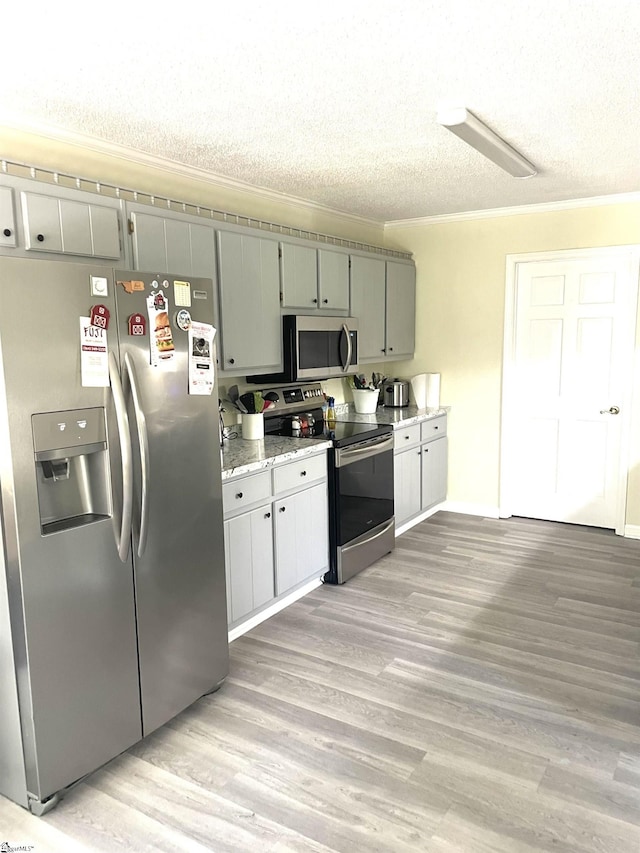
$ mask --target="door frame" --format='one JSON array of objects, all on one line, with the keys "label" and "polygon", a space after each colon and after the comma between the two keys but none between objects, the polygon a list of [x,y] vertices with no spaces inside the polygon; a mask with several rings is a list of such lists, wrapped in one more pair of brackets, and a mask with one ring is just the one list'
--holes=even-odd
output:
[{"label": "door frame", "polygon": [[622,423],[620,441],[620,461],[617,479],[616,520],[615,533],[624,536],[627,498],[634,371],[633,346],[635,340],[640,280],[640,243],[617,246],[559,250],[506,255],[505,315],[504,324],[501,410],[500,468],[499,485],[499,518],[511,518],[513,497],[509,466],[513,453],[513,425],[515,410],[515,396],[513,392],[515,385],[516,293],[518,265],[533,262],[595,259],[612,255],[628,259],[630,279],[637,283],[632,298],[633,325],[629,329],[631,354],[624,379],[625,392],[621,407]]}]

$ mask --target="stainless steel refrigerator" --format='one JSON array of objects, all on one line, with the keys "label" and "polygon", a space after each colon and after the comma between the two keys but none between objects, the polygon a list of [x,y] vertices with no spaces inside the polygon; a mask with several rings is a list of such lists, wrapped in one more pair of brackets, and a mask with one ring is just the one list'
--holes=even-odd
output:
[{"label": "stainless steel refrigerator", "polygon": [[120,753],[222,683],[228,668],[228,657],[217,385],[215,381],[213,288],[210,280],[117,271],[99,266],[0,257],[0,793],[40,814],[56,803],[64,789]]}]

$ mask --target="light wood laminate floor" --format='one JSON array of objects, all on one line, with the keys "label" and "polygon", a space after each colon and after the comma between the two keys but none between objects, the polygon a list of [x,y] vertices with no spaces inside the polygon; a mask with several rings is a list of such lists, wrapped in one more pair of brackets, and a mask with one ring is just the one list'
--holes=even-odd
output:
[{"label": "light wood laminate floor", "polygon": [[45,851],[271,851],[277,853],[336,851],[420,851],[476,853],[550,851],[590,853],[639,853],[640,844],[640,543],[616,537],[613,532],[519,519],[496,521],[441,512],[399,537],[395,552],[340,587],[324,586],[232,643],[230,678],[216,695],[206,698],[75,788],[55,810],[40,820],[0,797],[0,840]]}]

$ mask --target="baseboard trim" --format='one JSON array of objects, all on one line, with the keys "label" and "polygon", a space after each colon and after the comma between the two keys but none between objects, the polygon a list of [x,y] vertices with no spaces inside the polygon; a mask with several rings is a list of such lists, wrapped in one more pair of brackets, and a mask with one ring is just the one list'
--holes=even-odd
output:
[{"label": "baseboard trim", "polygon": [[322,578],[315,578],[288,595],[278,600],[268,607],[251,617],[241,624],[236,626],[228,632],[228,639],[229,643],[241,636],[267,619],[279,612],[315,589],[322,585]]},{"label": "baseboard trim", "polygon": [[397,537],[444,508],[445,504],[441,503],[429,509],[417,516],[404,523],[395,529],[395,536]]},{"label": "baseboard trim", "polygon": [[494,505],[487,505],[463,502],[451,501],[447,501],[439,508],[446,511],[475,516],[480,516],[494,519],[498,519],[500,516],[498,507]]},{"label": "baseboard trim", "polygon": [[624,528],[624,537],[634,539],[640,539],[640,525],[630,525],[626,524]]}]

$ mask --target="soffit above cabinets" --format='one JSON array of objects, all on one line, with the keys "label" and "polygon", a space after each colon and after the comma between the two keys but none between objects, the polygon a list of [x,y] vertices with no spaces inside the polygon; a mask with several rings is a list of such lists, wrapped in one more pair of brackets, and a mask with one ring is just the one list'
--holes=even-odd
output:
[{"label": "soffit above cabinets", "polygon": [[[380,222],[630,193],[640,191],[639,129],[640,5],[628,0],[565,2],[554,0],[407,0],[394,4],[378,0],[326,1],[319,5],[282,0],[277,4],[203,4],[187,0],[165,14],[150,14],[148,5],[114,1],[88,26],[86,5],[69,1],[53,5],[34,0],[27,23],[19,5],[3,11],[2,79],[12,82],[3,88],[0,123],[79,139],[88,137],[218,176]],[[512,178],[436,123],[436,112],[445,101],[467,107],[537,166],[540,175],[524,182]]]}]

